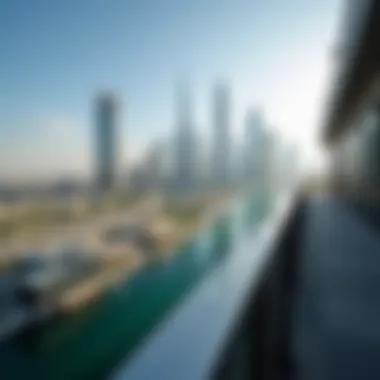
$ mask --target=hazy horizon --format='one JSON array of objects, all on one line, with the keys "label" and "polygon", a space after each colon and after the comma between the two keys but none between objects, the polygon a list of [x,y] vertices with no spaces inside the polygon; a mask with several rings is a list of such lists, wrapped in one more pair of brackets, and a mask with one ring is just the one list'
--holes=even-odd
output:
[{"label": "hazy horizon", "polygon": [[340,1],[316,0],[306,2],[273,0],[197,1],[182,3],[166,0],[148,4],[117,1],[50,2],[39,0],[28,3],[17,0],[0,4],[0,31],[6,39],[0,50],[3,59],[0,77],[4,90],[0,99],[0,131],[3,144],[0,163],[0,179],[50,178],[64,172],[89,176],[92,161],[93,127],[92,100],[97,91],[107,89],[118,93],[121,99],[123,162],[135,160],[152,139],[172,134],[176,121],[175,87],[184,79],[189,81],[192,92],[192,104],[195,123],[206,137],[211,134],[211,126],[213,86],[221,79],[230,86],[232,117],[231,123],[233,139],[240,140],[246,110],[253,105],[263,109],[269,127],[278,132],[283,139],[297,143],[306,161],[317,157],[315,138],[322,114],[332,64],[331,51],[335,43]]}]

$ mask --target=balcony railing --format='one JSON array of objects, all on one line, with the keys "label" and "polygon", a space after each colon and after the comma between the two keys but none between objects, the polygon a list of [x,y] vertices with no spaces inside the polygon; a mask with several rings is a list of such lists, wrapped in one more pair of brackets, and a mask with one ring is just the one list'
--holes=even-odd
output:
[{"label": "balcony railing", "polygon": [[[232,367],[234,372],[242,370],[247,363],[240,365],[237,351],[244,347],[244,336],[241,338],[242,327],[253,306],[255,310],[255,321],[261,325],[255,330],[259,335],[264,327],[264,293],[268,292],[266,284],[268,279],[280,275],[281,248],[283,244],[291,244],[289,228],[294,222],[297,199],[294,195],[283,197],[277,201],[273,211],[256,226],[252,232],[238,242],[230,253],[209,276],[194,289],[191,294],[161,325],[157,330],[150,335],[132,357],[119,364],[112,375],[112,379],[202,379],[211,377],[226,378],[228,372]],[[255,372],[267,370],[261,365],[255,368]],[[262,342],[267,345],[269,339],[265,338]],[[235,345],[237,339],[243,344]],[[258,352],[262,355],[261,348]]]}]

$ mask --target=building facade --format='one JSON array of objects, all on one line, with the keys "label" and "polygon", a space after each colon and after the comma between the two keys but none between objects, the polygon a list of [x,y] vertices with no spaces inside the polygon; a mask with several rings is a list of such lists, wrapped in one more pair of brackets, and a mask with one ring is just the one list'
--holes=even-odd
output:
[{"label": "building facade", "polygon": [[230,128],[230,95],[229,88],[224,84],[220,83],[215,86],[213,97],[213,116],[212,114],[213,122],[212,144],[211,167],[211,177],[215,185],[223,185],[227,183],[229,179],[230,169],[230,147],[231,143]]},{"label": "building facade", "polygon": [[176,153],[175,156],[175,186],[179,188],[191,188],[195,183],[197,174],[196,149],[197,142],[196,139],[196,133],[193,118],[191,111],[190,96],[189,88],[185,86],[180,88],[178,95],[178,107],[177,136],[175,144]]},{"label": "building facade", "polygon": [[101,192],[106,192],[113,189],[115,186],[117,181],[118,163],[118,152],[117,145],[118,137],[117,133],[118,115],[118,103],[116,97],[111,94],[100,94],[95,102],[95,120],[96,124],[95,151],[95,180],[97,189]]},{"label": "building facade", "polygon": [[244,178],[249,181],[253,180],[262,174],[267,151],[267,138],[262,115],[258,109],[252,108],[247,113],[245,121],[245,138],[244,140],[245,146],[244,150],[243,167]]}]

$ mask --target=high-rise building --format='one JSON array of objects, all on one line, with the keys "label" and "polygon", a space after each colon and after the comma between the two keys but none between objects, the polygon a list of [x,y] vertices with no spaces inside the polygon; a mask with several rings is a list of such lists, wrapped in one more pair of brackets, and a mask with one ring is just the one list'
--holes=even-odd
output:
[{"label": "high-rise building", "polygon": [[177,140],[175,146],[176,151],[175,158],[175,166],[176,170],[175,177],[176,186],[183,188],[188,188],[194,185],[196,174],[196,135],[193,118],[191,113],[190,96],[189,89],[187,86],[183,86],[179,89],[178,100]]},{"label": "high-rise building", "polygon": [[216,185],[222,185],[227,183],[229,177],[231,145],[230,126],[230,95],[228,87],[224,84],[220,83],[215,86],[213,97],[213,131],[212,148],[211,177]]},{"label": "high-rise building", "polygon": [[252,179],[258,175],[259,175],[261,170],[266,147],[265,131],[263,123],[263,118],[260,111],[256,108],[252,108],[247,113],[245,121],[245,143],[243,163],[243,171],[246,179]]},{"label": "high-rise building", "polygon": [[145,156],[144,165],[147,178],[147,182],[150,187],[156,189],[160,186],[163,174],[163,147],[161,141],[154,141],[149,147]]},{"label": "high-rise building", "polygon": [[118,114],[118,103],[116,98],[113,94],[105,93],[100,95],[99,95],[95,102],[96,142],[95,164],[96,168],[96,186],[98,191],[103,192],[107,192],[116,186],[118,167],[118,161],[117,142],[118,138],[117,134]]}]

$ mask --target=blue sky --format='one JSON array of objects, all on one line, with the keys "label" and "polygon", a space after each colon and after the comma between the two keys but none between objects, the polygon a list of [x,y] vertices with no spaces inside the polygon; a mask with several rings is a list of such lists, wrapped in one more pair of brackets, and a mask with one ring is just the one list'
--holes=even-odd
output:
[{"label": "blue sky", "polygon": [[331,63],[331,55],[340,8],[340,0],[142,0],[138,1],[118,0],[2,0],[0,4],[1,65],[0,72],[0,139],[1,143],[0,178],[51,176],[63,172],[88,172],[90,167],[93,120],[91,112],[92,100],[96,92],[103,89],[115,90],[119,95],[123,105],[123,122],[124,160],[131,159],[152,139],[173,130],[175,121],[175,89],[179,82],[186,79],[192,84],[194,115],[201,132],[207,135],[211,109],[211,89],[217,80],[222,79],[229,81],[232,93],[233,123],[234,133],[238,139],[247,106],[257,104],[263,107],[269,124],[287,138],[296,140],[303,146],[311,146],[318,123]]}]

